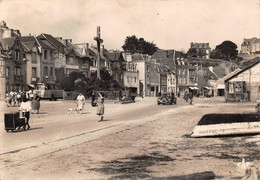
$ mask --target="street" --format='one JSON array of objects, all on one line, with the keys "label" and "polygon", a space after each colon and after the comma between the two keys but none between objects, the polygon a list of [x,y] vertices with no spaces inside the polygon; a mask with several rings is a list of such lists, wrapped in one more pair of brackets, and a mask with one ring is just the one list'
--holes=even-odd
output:
[{"label": "street", "polygon": [[[0,124],[0,163],[0,179],[128,179],[166,179],[195,179],[242,179],[245,175],[245,170],[239,166],[243,158],[253,167],[258,168],[260,161],[259,149],[260,135],[255,135],[207,138],[190,138],[189,135],[194,127],[203,115],[207,113],[244,112],[254,112],[255,103],[225,103],[223,97],[205,98],[194,98],[194,105],[190,105],[181,98],[178,98],[177,105],[157,105],[155,97],[137,98],[136,103],[124,104],[115,103],[111,100],[105,101],[105,117],[103,122],[99,122],[96,114],[96,108],[92,108],[88,100],[85,109],[81,115],[74,113],[67,115],[67,108],[75,108],[73,101],[41,101],[40,114],[32,114],[30,121],[31,129],[27,131],[13,132],[5,132],[3,118]],[[18,107],[6,107],[2,102],[1,114],[2,119],[4,112],[16,112]]]}]

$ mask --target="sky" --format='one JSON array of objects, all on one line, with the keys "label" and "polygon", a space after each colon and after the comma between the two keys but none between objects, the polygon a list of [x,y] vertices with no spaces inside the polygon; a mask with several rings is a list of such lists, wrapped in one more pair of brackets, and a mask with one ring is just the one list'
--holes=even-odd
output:
[{"label": "sky", "polygon": [[36,35],[43,33],[51,34],[55,37],[61,37],[64,39],[72,39],[74,43],[83,43],[96,44],[94,37],[96,36],[97,26],[101,26],[101,38],[103,39],[105,48],[109,50],[122,50],[122,46],[127,36],[135,35],[139,38],[143,38],[147,41],[155,43],[160,49],[188,50],[191,42],[204,43],[209,43],[212,50],[226,39],[232,41],[240,48],[244,38],[260,37],[260,0],[0,0],[0,21],[4,20],[10,29],[19,29],[23,37],[29,34]]}]

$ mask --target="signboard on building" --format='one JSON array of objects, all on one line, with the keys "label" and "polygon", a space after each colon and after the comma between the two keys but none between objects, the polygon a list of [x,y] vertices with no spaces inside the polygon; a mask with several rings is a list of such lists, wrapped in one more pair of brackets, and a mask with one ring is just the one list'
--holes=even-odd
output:
[{"label": "signboard on building", "polygon": [[240,94],[243,93],[243,86],[242,82],[234,82],[234,89],[236,94]]},{"label": "signboard on building", "polygon": [[229,83],[229,94],[234,94],[234,84],[233,83]]}]

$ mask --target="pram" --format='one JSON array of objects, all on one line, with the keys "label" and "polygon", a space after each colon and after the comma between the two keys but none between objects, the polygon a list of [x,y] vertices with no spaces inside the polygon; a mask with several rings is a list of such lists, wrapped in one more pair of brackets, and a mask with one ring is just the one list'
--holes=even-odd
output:
[{"label": "pram", "polygon": [[16,112],[12,113],[6,113],[4,114],[5,128],[5,129],[8,133],[10,129],[12,132],[18,128],[18,130],[22,128],[23,128],[24,132],[26,130],[25,117],[21,116],[20,118],[20,112]]}]

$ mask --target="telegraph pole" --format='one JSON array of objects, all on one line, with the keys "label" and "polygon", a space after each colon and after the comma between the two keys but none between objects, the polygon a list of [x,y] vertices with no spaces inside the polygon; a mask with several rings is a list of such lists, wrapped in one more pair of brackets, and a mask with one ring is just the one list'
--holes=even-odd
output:
[{"label": "telegraph pole", "polygon": [[97,78],[100,79],[100,46],[103,41],[100,37],[100,33],[101,35],[100,30],[100,26],[98,26],[97,29],[97,37],[96,37],[93,39],[97,41]]}]

